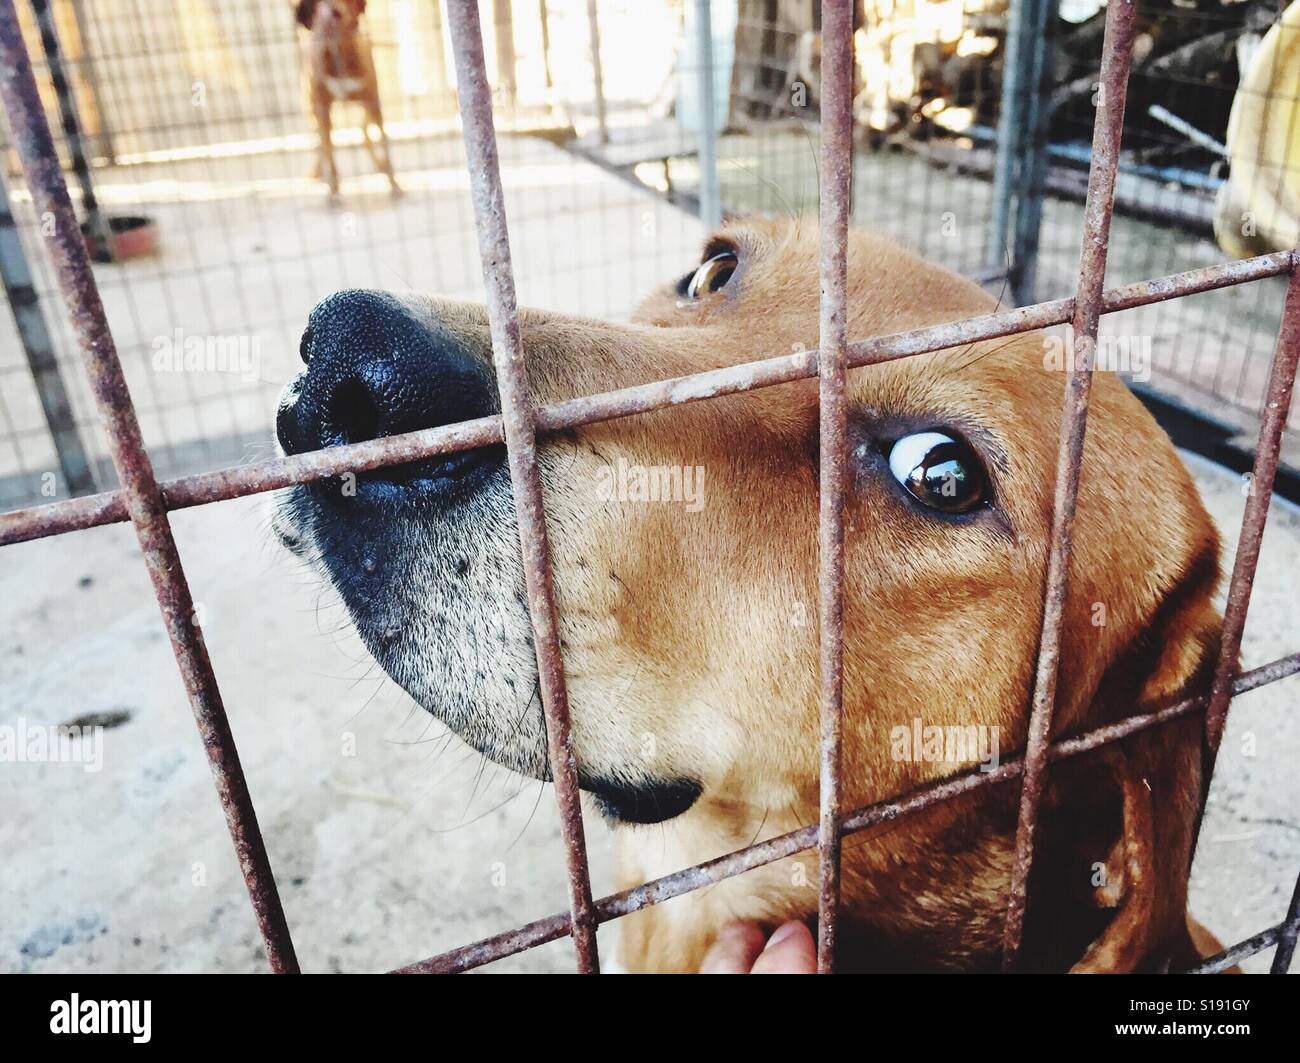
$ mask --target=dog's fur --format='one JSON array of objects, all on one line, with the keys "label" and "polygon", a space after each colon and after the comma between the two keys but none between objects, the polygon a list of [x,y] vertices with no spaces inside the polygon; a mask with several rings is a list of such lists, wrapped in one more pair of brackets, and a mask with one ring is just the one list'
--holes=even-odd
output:
[{"label": "dog's fur", "polygon": [[[681,812],[654,828],[618,823],[621,886],[630,886],[817,820],[818,792],[817,381],[806,380],[544,437],[540,447],[580,780],[615,821],[627,807]],[[1023,748],[1040,627],[1064,376],[1045,367],[1043,335],[1029,334],[852,370],[848,379],[851,461],[846,511],[844,808],[890,799],[964,768],[892,755],[891,730],[913,724],[997,726],[1003,757]],[[508,476],[502,468],[453,506],[405,509],[332,499],[321,485],[286,493],[275,518],[283,538],[330,576],[377,660],[417,701],[494,761],[539,778],[548,772]],[[1117,377],[1097,373],[1088,425],[1054,723],[1057,736],[1097,727],[1201,691],[1218,649],[1220,619],[1210,601],[1219,574],[1218,537],[1171,442]],[[1187,962],[1217,944],[1186,917],[1188,864],[1201,780],[1198,724],[1191,718],[1051,768],[1031,886],[1023,959],[1029,969],[1133,971]],[[733,247],[739,267],[721,291],[692,301],[670,286],[650,295],[629,325],[524,311],[520,319],[534,399],[542,404],[818,345],[818,248],[815,223],[756,221],[728,226],[710,239],[705,256]],[[983,970],[996,968],[1015,836],[1016,784],[1001,784],[844,840],[841,968]],[[621,919],[620,961],[630,970],[693,971],[720,927],[737,918],[773,925],[816,916],[816,854],[808,852]],[[849,336],[860,339],[991,312],[996,302],[977,286],[876,236],[854,231],[849,240]],[[939,426],[961,436],[981,455],[992,485],[990,505],[956,518],[927,511],[898,486],[881,456],[890,439]],[[598,487],[617,463],[704,467],[704,507],[609,500]],[[492,350],[485,311],[477,306],[403,294],[408,312],[489,363]]]},{"label": "dog's fur", "polygon": [[[370,43],[360,27],[360,20],[366,9],[366,0],[300,0],[295,7],[295,18],[309,33],[306,56],[310,102],[319,137],[317,171],[327,184],[331,205],[340,203],[339,177],[332,141],[332,110],[334,102],[357,102],[363,107],[363,139],[376,170],[386,176],[394,197],[402,193],[394,174]],[[378,145],[371,134],[372,124],[377,131]]]}]

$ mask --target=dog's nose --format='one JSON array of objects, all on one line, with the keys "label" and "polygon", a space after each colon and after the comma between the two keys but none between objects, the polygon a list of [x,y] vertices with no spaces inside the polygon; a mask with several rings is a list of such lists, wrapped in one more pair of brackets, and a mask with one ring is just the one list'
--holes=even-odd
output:
[{"label": "dog's nose", "polygon": [[[329,296],[312,311],[299,348],[307,369],[285,391],[277,418],[277,434],[287,455],[344,445],[477,418],[499,412],[493,376],[485,363],[468,352],[458,338],[435,319],[421,320],[393,295],[377,291],[351,290]],[[361,474],[368,480],[428,486],[463,479],[469,472],[498,457],[498,447],[450,454]]]}]

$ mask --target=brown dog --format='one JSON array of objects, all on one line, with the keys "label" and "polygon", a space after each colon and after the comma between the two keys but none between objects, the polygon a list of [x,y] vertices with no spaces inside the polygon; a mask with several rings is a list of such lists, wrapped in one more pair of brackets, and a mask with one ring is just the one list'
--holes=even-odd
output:
[{"label": "brown dog", "polygon": [[[393,196],[402,194],[393,171],[387,135],[383,120],[377,78],[369,42],[360,27],[360,19],[366,9],[366,0],[300,0],[295,9],[296,20],[310,32],[306,55],[311,105],[319,136],[318,172],[328,185],[331,206],[339,203],[339,178],[332,142],[332,107],[335,102],[357,102],[363,106],[363,139],[376,170],[387,176]],[[379,141],[377,146],[371,134],[371,125],[376,128]]]},{"label": "brown dog", "polygon": [[[618,833],[624,887],[695,864],[818,819],[817,381],[808,380],[578,429],[541,440],[541,450],[580,782]],[[850,482],[846,505],[845,808],[884,800],[1023,748],[1041,615],[1063,381],[1045,335],[1032,334],[850,371]],[[275,525],[284,541],[332,580],[375,658],[418,702],[496,763],[546,778],[545,742],[508,475],[497,447],[292,489],[280,498]],[[1058,736],[1096,727],[1201,691],[1216,653],[1221,621],[1210,601],[1219,573],[1217,535],[1171,442],[1118,378],[1098,372],[1087,434],[1055,722]],[[1198,723],[1191,718],[1051,769],[1031,887],[1023,957],[1029,969],[1134,971],[1184,963],[1216,945],[1186,918],[1187,869],[1200,785]],[[649,298],[626,326],[525,310],[520,322],[534,397],[541,404],[817,346],[818,252],[815,223],[762,221],[728,226],[708,240],[700,268]],[[307,370],[285,390],[277,426],[284,450],[293,453],[492,414],[497,407],[487,317],[482,307],[420,296],[353,291],[332,296],[313,311],[302,347]],[[986,970],[997,967],[1016,825],[1014,784],[997,786],[845,840],[840,960],[843,969]],[[621,962],[632,970],[693,971],[721,926],[739,918],[767,925],[816,917],[816,854],[808,852],[622,919]],[[850,337],[883,335],[993,311],[995,302],[975,285],[876,236],[854,232],[849,240]]]}]

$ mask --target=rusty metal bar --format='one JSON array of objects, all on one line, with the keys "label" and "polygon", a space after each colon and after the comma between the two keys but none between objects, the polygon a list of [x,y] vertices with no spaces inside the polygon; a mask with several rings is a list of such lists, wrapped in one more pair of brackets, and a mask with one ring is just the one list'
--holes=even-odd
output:
[{"label": "rusty metal bar", "polygon": [[1245,959],[1265,950],[1278,942],[1287,926],[1283,923],[1265,930],[1232,946],[1181,973],[1190,974],[1216,974],[1221,973]]},{"label": "rusty metal bar", "polygon": [[824,0],[822,7],[823,40],[821,121],[822,151],[819,198],[820,225],[819,452],[820,819],[818,836],[819,886],[817,965],[819,974],[833,974],[837,920],[840,900],[842,758],[844,525],[843,512],[847,455],[846,371],[847,353],[847,248],[852,176],[852,92],[853,80],[852,5],[845,0]]},{"label": "rusty metal bar", "polygon": [[[500,417],[490,417],[166,481],[161,485],[168,510],[188,508],[260,493],[334,476],[503,442]],[[782,356],[562,401],[536,409],[537,430],[549,432],[744,392],[817,375],[817,351]],[[847,367],[855,368],[1061,324],[1073,318],[1075,300],[1070,298],[851,343],[848,348]],[[1117,287],[1104,293],[1103,315],[1292,272],[1293,252],[1279,252]],[[0,513],[0,546],[128,520],[123,493],[105,492],[96,495]]]},{"label": "rusty metal bar", "polygon": [[1283,315],[1274,352],[1252,474],[1226,600],[1222,639],[1206,719],[1203,791],[1207,797],[1229,707],[1231,678],[1236,669],[1253,585],[1280,455],[1282,436],[1286,427],[1300,352],[1300,275],[1293,273],[1289,280]]},{"label": "rusty metal bar", "polygon": [[554,596],[553,575],[536,449],[536,413],[531,399],[517,315],[517,307],[490,92],[485,67],[477,0],[448,0],[460,106],[497,379],[502,407],[502,422],[519,529],[522,558],[548,744],[550,770],[559,808],[566,855],[571,915],[580,972],[599,973],[596,930],[570,716]]},{"label": "rusty metal bar", "polygon": [[1071,327],[1071,358],[1063,403],[1051,539],[1042,623],[1026,752],[1026,768],[1019,806],[1016,845],[1003,938],[1003,969],[1013,970],[1022,939],[1028,881],[1033,858],[1033,842],[1047,762],[1059,666],[1060,649],[1072,546],[1072,527],[1081,472],[1087,416],[1102,299],[1110,227],[1137,8],[1135,0],[1113,0],[1107,5],[1097,118],[1095,122],[1077,295]]},{"label": "rusty metal bar", "polygon": [[[1231,679],[1238,669],[1241,644],[1280,457],[1282,437],[1287,424],[1300,352],[1300,277],[1293,271],[1289,279],[1283,313],[1270,367],[1270,376],[1240,533],[1228,589],[1219,651],[1204,727],[1201,794],[1189,867],[1194,863],[1231,700]],[[1292,920],[1279,943],[1273,971],[1286,973],[1295,947],[1296,926],[1294,920],[1300,899],[1300,885],[1298,881],[1290,913]]]},{"label": "rusty metal bar", "polygon": [[1276,951],[1271,969],[1272,974],[1288,974],[1293,959],[1300,930],[1300,877],[1298,875],[1285,919],[1279,924],[1280,934]]},{"label": "rusty metal bar", "polygon": [[238,755],[167,516],[166,506],[151,466],[92,271],[91,265],[41,104],[13,1],[0,0],[0,93],[37,213],[53,220],[46,244],[76,333],[117,473],[122,485],[123,504],[132,520],[194,714],[272,969],[278,972],[297,972],[298,966],[287,924]]},{"label": "rusty metal bar", "polygon": [[[607,922],[815,847],[818,840],[818,825],[810,825],[595,901],[598,922]],[[459,973],[564,937],[570,932],[570,914],[563,911],[399,969],[396,973]],[[1024,769],[1022,757],[1004,761],[990,773],[978,769],[931,784],[908,795],[855,810],[842,818],[842,834],[849,835],[904,817],[978,789],[1019,777]],[[1135,716],[1048,746],[1049,762],[1072,758],[1185,716],[1205,708],[1206,695],[1182,701],[1148,714]],[[1300,673],[1300,653],[1295,653],[1238,676],[1233,684],[1234,697]]]}]

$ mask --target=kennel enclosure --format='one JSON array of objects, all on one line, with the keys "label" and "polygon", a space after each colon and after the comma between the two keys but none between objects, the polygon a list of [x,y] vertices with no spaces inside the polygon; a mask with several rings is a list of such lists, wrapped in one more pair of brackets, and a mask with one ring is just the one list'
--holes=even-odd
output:
[{"label": "kennel enclosure", "polygon": [[[596,925],[798,852],[817,849],[820,859],[819,970],[833,970],[841,838],[986,786],[1021,780],[1015,866],[1005,921],[1004,964],[1015,969],[1038,810],[1049,765],[1185,716],[1204,712],[1207,792],[1232,697],[1300,672],[1300,652],[1240,674],[1237,659],[1300,357],[1300,262],[1292,250],[1105,289],[1104,276],[1137,11],[1132,0],[1112,0],[1107,9],[1100,94],[1093,137],[1076,295],[896,335],[854,341],[845,334],[846,243],[852,176],[852,3],[823,4],[820,191],[822,327],[819,349],[533,408],[520,344],[493,113],[477,3],[453,0],[448,7],[474,204],[503,410],[500,416],[160,482],[153,472],[45,114],[13,0],[0,0],[0,90],[35,208],[52,222],[45,236],[76,333],[121,488],[0,514],[0,545],[128,520],[134,525],[190,699],[273,971],[298,970],[292,939],[169,522],[170,511],[499,442],[508,448],[552,770],[561,813],[570,890],[569,910],[409,966],[407,971],[461,971],[565,935],[573,937],[579,970],[597,972]],[[606,898],[593,898],[587,867],[536,451],[537,434],[813,377],[819,378],[821,409],[820,581],[822,794],[820,822]],[[849,369],[1059,324],[1070,324],[1082,360],[1066,375],[1051,545],[1028,744],[1023,757],[1003,761],[996,771],[957,776],[899,799],[855,810],[839,807],[845,439],[844,379]],[[1100,316],[1272,277],[1286,278],[1287,295],[1268,380],[1241,537],[1229,586],[1222,647],[1209,695],[1052,743],[1051,722],[1074,514]],[[1198,966],[1196,971],[1220,971],[1247,956],[1274,946],[1273,971],[1288,970],[1300,928],[1300,880],[1282,919]]]}]

